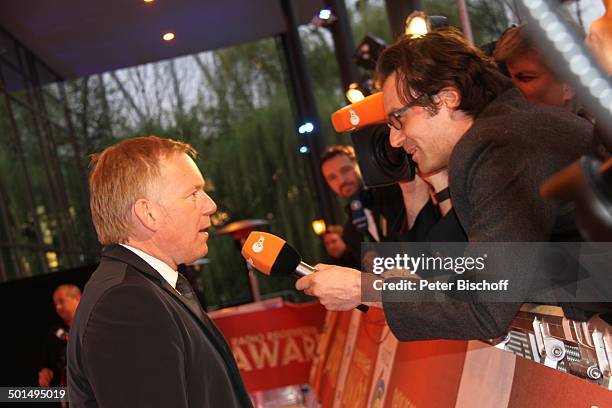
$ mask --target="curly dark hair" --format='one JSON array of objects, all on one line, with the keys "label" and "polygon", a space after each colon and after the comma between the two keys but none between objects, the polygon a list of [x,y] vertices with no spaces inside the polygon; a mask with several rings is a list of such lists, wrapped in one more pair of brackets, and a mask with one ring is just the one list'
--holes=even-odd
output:
[{"label": "curly dark hair", "polygon": [[458,109],[474,117],[478,115],[495,97],[513,86],[511,81],[500,73],[494,61],[475,46],[468,43],[460,32],[453,28],[434,30],[421,37],[402,36],[392,45],[385,49],[379,58],[377,66],[377,75],[380,85],[392,74],[397,74],[397,90],[399,98],[405,103],[417,99],[419,104],[434,114],[438,113],[440,100],[433,97],[445,87],[453,87],[459,91],[461,99]]}]

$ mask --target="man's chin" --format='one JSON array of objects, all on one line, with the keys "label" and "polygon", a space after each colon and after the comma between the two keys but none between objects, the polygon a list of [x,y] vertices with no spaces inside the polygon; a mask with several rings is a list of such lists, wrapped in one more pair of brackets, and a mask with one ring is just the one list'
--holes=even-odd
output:
[{"label": "man's chin", "polygon": [[204,243],[204,248],[200,250],[195,254],[189,257],[190,259],[185,261],[184,263],[187,264],[192,264],[198,260],[204,257],[208,254],[208,246]]},{"label": "man's chin", "polygon": [[344,198],[348,198],[354,195],[357,190],[355,189],[345,189],[344,191],[343,189],[341,196]]}]

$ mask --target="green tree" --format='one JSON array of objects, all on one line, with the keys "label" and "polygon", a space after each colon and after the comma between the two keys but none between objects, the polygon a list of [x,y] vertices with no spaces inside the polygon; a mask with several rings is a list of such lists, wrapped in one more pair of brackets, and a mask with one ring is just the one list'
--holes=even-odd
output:
[{"label": "green tree", "polygon": [[[298,153],[298,136],[295,131],[291,98],[286,87],[286,79],[277,41],[271,38],[234,47],[127,69],[70,82],[67,86],[68,101],[74,114],[83,151],[90,154],[126,137],[151,134],[182,139],[194,145],[200,153],[199,164],[207,181],[207,189],[218,205],[217,223],[223,223],[250,218],[267,219],[270,223],[270,231],[283,237],[300,251],[306,261],[317,262],[322,256],[322,245],[310,230],[310,221],[316,217],[316,197],[311,188],[309,164],[304,156]],[[330,114],[346,103],[338,78],[338,71],[331,36],[325,29],[301,27],[300,34],[321,122],[319,126],[327,144],[348,142],[348,136],[335,134],[329,120]],[[209,303],[217,304],[247,297],[246,268],[232,240],[228,236],[210,239],[210,264],[204,267]],[[388,42],[392,41],[383,1],[359,1],[348,4],[356,44],[369,32]],[[477,42],[489,41],[505,28],[506,21],[502,6],[494,1],[471,0],[470,7]],[[430,14],[443,14],[449,17],[451,24],[458,25],[455,0],[424,1]],[[264,293],[293,288],[293,280],[259,279]]]}]

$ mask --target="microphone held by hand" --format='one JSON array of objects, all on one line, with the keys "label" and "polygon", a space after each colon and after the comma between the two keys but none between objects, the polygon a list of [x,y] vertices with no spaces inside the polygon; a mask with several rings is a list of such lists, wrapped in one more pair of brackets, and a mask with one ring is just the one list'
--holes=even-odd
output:
[{"label": "microphone held by hand", "polygon": [[[259,271],[267,275],[274,276],[285,276],[294,275],[301,277],[309,275],[316,272],[315,268],[308,264],[302,262],[300,254],[292,247],[281,238],[267,232],[252,231],[242,247],[241,253],[247,262]],[[356,307],[363,312],[368,312],[368,307],[362,304]]]}]

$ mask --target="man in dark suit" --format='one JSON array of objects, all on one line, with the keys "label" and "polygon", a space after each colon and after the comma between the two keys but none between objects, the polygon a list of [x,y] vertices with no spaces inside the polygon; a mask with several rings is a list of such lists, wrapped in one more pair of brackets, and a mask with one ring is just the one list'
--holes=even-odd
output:
[{"label": "man in dark suit", "polygon": [[338,197],[347,199],[346,211],[348,219],[343,228],[342,239],[347,244],[347,249],[352,257],[359,257],[362,242],[377,242],[384,241],[389,234],[391,226],[397,218],[401,216],[403,209],[403,200],[400,188],[396,185],[368,189],[364,188],[360,170],[353,147],[346,145],[331,145],[320,157],[321,172],[329,187]]},{"label": "man in dark suit", "polygon": [[[573,240],[577,238],[572,204],[568,202],[550,202],[539,197],[539,186],[554,173],[564,168],[590,149],[592,126],[586,121],[560,108],[531,105],[496,68],[495,64],[454,30],[431,32],[419,38],[402,37],[382,53],[377,68],[390,130],[390,143],[411,154],[421,173],[431,174],[448,169],[450,195],[458,218],[472,248],[474,242],[492,242]],[[487,339],[503,335],[525,299],[515,295],[500,302],[476,302],[469,297],[460,299],[449,297],[442,303],[410,301],[410,292],[400,302],[385,290],[381,303],[371,303],[383,307],[389,327],[399,340],[444,339]],[[297,288],[317,297],[330,310],[350,310],[361,302],[361,273],[348,268],[317,266],[318,272],[297,281]],[[503,275],[508,273],[523,295],[529,283],[539,279],[535,259],[528,253],[523,257],[512,257],[509,252],[494,272]]]},{"label": "man in dark suit", "polygon": [[66,386],[66,350],[69,333],[81,296],[81,291],[78,286],[71,284],[62,284],[56,288],[53,294],[53,301],[57,315],[62,319],[62,324],[54,325],[51,329],[45,343],[45,366],[39,371],[38,383],[40,387],[59,386]]},{"label": "man in dark suit", "polygon": [[189,144],[151,136],[124,140],[93,157],[90,178],[90,206],[99,241],[104,245],[101,262],[86,286],[70,334],[68,345],[68,388],[71,407],[248,407],[252,405],[229,347],[215,325],[202,309],[189,283],[177,270],[177,265],[192,262],[206,254],[210,217],[216,210],[216,203],[204,192],[204,180],[193,159],[197,153]]}]

